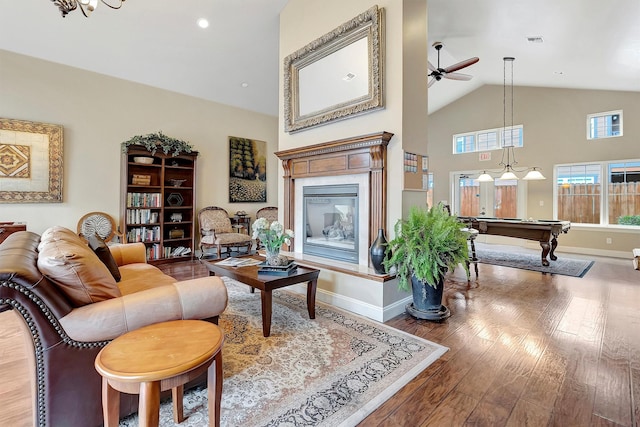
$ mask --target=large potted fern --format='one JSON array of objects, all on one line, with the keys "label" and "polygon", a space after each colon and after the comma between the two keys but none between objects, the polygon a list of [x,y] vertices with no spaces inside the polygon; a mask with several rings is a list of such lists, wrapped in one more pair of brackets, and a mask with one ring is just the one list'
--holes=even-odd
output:
[{"label": "large potted fern", "polygon": [[413,302],[407,305],[406,309],[408,313],[417,318],[431,320],[441,320],[450,316],[450,310],[442,302],[444,279],[446,272],[460,264],[469,275],[467,236],[457,218],[450,215],[443,205],[438,204],[430,209],[411,207],[407,220],[399,219],[394,226],[395,236],[388,244],[388,258],[383,262],[388,271],[395,271],[399,289],[413,293]]}]

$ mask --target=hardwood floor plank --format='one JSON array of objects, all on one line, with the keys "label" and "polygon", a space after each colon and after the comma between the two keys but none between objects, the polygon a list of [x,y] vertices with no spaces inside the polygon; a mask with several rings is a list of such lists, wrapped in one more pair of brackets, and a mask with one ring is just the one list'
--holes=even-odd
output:
[{"label": "hardwood floor plank", "polygon": [[436,406],[440,404],[461,379],[471,368],[474,362],[479,359],[492,343],[477,337],[471,337],[466,344],[466,351],[459,351],[455,357],[448,361],[414,393],[413,397],[402,403],[381,425],[418,425],[426,419]]},{"label": "hardwood floor plank", "polygon": [[507,427],[531,427],[546,426],[551,418],[551,413],[548,409],[540,407],[534,403],[523,400],[520,400],[516,405],[509,417],[506,424]]},{"label": "hardwood floor plank", "polygon": [[509,411],[510,412],[519,400],[527,384],[528,377],[516,375],[509,371],[503,369],[495,378],[486,394],[482,400],[499,406]]},{"label": "hardwood floor plank", "polygon": [[[622,307],[613,304],[609,306],[598,367],[598,373],[594,403],[594,414],[622,425],[631,425],[631,395],[630,372],[630,346],[628,340],[629,336],[626,331],[628,326],[628,317]],[[619,302],[620,296],[616,296],[616,290],[611,289],[611,300]],[[622,293],[628,298],[627,292]]]},{"label": "hardwood floor plank", "polygon": [[33,425],[32,402],[33,400],[31,386],[35,372],[31,371],[32,363],[29,359],[33,351],[24,335],[25,326],[20,322],[24,321],[12,310],[0,313],[0,409],[0,424],[13,427],[29,426]]},{"label": "hardwood floor plank", "polygon": [[493,385],[494,381],[501,371],[509,359],[513,356],[522,340],[526,335],[526,331],[515,329],[515,336],[507,332],[500,337],[477,362],[470,371],[460,382],[457,386],[456,390],[479,400]]},{"label": "hardwood floor plank", "polygon": [[379,407],[372,414],[359,424],[362,427],[376,426],[380,425],[388,418],[390,414],[397,410],[399,406],[405,402],[409,402],[413,399],[416,392],[419,389],[443,367],[447,363],[441,357],[428,367],[404,387],[397,392],[393,397],[385,402]]},{"label": "hardwood floor plank", "polygon": [[495,404],[486,401],[482,401],[477,405],[464,424],[464,426],[485,427],[505,426],[511,411],[507,409]]},{"label": "hardwood floor plank", "polygon": [[640,369],[633,367],[631,369],[631,386],[632,398],[631,402],[632,408],[632,426],[640,426]]},{"label": "hardwood floor plank", "polygon": [[561,351],[555,350],[551,344],[545,350],[528,381],[524,392],[522,398],[539,406],[550,409],[553,408],[555,401],[563,381],[567,363],[565,358]]},{"label": "hardwood floor plank", "polygon": [[478,404],[477,400],[454,390],[447,397],[429,416],[419,427],[433,427],[458,426],[463,425],[467,418]]},{"label": "hardwood floor plank", "polygon": [[588,426],[592,417],[595,392],[595,387],[567,378],[559,392],[558,398],[556,399],[550,426],[557,427],[562,427],[571,425],[582,426]]},{"label": "hardwood floor plank", "polygon": [[624,426],[613,421],[602,417],[598,415],[594,414],[593,414],[590,425],[590,427],[624,427]]},{"label": "hardwood floor plank", "polygon": [[527,377],[532,373],[538,360],[542,354],[546,345],[547,338],[534,334],[529,334],[523,338],[520,351],[514,354],[507,362],[504,369],[511,371],[515,375],[519,375]]},{"label": "hardwood floor plank", "polygon": [[583,324],[583,320],[587,311],[589,310],[590,300],[586,298],[578,297],[574,297],[569,304],[558,325],[557,329],[561,331],[573,334],[577,334]]}]

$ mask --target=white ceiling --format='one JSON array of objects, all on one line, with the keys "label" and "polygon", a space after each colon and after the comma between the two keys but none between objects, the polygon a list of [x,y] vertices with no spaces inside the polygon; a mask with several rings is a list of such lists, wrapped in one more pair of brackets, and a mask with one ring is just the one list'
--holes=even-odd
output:
[{"label": "white ceiling", "polygon": [[[278,112],[278,61],[279,13],[288,0],[234,0],[126,1],[120,10],[112,10],[100,4],[88,20],[78,10],[63,18],[50,0],[14,0],[3,3],[0,16],[0,49],[23,54],[275,116]],[[441,41],[446,45],[441,52],[441,67],[478,55],[480,62],[460,72],[475,76],[469,81],[441,80],[429,88],[429,112],[434,111],[485,84],[503,84],[503,56],[514,56],[514,85],[640,91],[640,0],[634,0],[429,0],[429,42]],[[204,30],[195,25],[200,16],[209,19],[211,26]],[[528,36],[541,36],[545,41],[539,45],[527,42]],[[436,65],[435,50],[430,49],[429,58]]]}]

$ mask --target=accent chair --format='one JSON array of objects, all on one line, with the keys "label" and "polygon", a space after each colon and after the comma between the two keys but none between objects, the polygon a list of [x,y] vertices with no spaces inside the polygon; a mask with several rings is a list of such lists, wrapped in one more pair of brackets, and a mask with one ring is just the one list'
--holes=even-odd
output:
[{"label": "accent chair", "polygon": [[225,254],[230,255],[232,249],[239,251],[241,247],[245,247],[249,253],[253,244],[251,235],[235,232],[232,226],[230,218],[226,210],[222,208],[213,206],[209,206],[202,209],[198,212],[198,217],[200,233],[200,259],[204,256],[205,249],[215,247],[217,251],[218,258],[221,258],[224,248]]}]

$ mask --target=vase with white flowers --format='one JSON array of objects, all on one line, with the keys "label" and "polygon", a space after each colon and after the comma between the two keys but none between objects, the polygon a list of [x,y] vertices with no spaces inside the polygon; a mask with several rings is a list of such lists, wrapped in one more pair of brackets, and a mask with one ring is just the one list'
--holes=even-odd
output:
[{"label": "vase with white flowers", "polygon": [[291,245],[291,240],[294,236],[294,232],[289,229],[285,229],[283,225],[277,221],[270,222],[265,218],[259,218],[252,225],[253,237],[258,243],[264,246],[266,254],[266,262],[270,265],[285,265],[289,262],[288,258],[280,255],[280,250],[283,244]]}]

